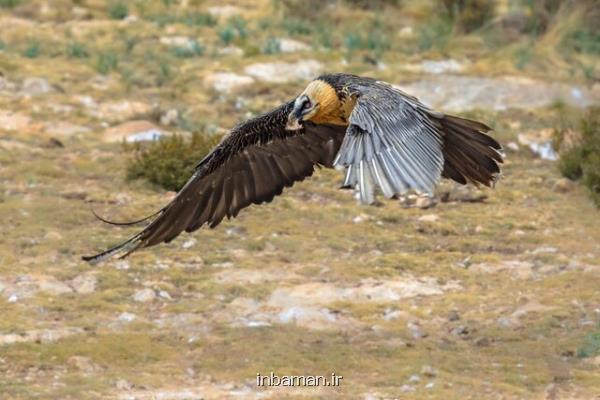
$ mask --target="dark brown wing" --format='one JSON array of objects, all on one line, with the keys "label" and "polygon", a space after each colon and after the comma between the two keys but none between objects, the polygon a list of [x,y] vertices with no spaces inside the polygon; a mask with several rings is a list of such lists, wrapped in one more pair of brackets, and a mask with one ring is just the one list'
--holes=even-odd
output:
[{"label": "dark brown wing", "polygon": [[225,137],[221,143],[198,164],[193,175],[172,201],[160,211],[152,222],[140,232],[125,242],[97,255],[82,258],[87,261],[94,263],[116,255],[126,256],[135,250],[173,240],[183,231],[191,232],[206,224],[214,228],[226,217],[236,217],[240,210],[252,204],[268,203],[286,187],[311,175],[316,164],[331,167],[345,133],[345,127],[312,124],[307,122],[303,128],[293,131],[285,130],[287,117],[293,106],[292,102],[237,126]]}]

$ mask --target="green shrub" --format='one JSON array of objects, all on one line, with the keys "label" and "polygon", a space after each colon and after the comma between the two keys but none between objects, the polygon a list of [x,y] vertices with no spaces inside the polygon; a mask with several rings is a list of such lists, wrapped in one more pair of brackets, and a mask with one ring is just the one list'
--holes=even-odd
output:
[{"label": "green shrub", "polygon": [[133,150],[133,156],[127,164],[126,176],[128,180],[139,179],[145,179],[167,190],[178,191],[188,180],[197,164],[221,139],[217,136],[211,136],[201,133],[194,133],[189,139],[179,135],[173,135],[154,142],[143,144],[126,145],[126,150]]},{"label": "green shrub", "polygon": [[229,45],[234,39],[236,35],[235,34],[235,30],[230,26],[226,26],[221,28],[218,30],[218,35],[221,40],[225,45]]},{"label": "green shrub", "polygon": [[446,17],[452,19],[456,27],[463,32],[468,33],[480,28],[492,21],[495,11],[495,0],[438,0],[439,6],[437,9],[442,10]]},{"label": "green shrub", "polygon": [[98,72],[105,75],[116,69],[118,65],[118,57],[114,52],[110,51],[104,51],[106,52],[101,52],[98,56],[95,67]]},{"label": "green shrub", "polygon": [[40,45],[37,41],[33,41],[28,44],[22,55],[28,58],[36,58],[40,55],[41,47],[40,49]]},{"label": "green shrub", "polygon": [[263,54],[277,54],[281,52],[281,44],[278,38],[269,37],[262,50]]},{"label": "green shrub", "polygon": [[[561,173],[566,177],[572,180],[580,180],[590,191],[593,199],[596,205],[600,208],[600,107],[591,107],[586,113],[579,123],[579,127],[581,134],[580,140],[571,148],[565,151],[561,156],[559,166]],[[562,139],[560,134],[558,138],[555,142],[557,147],[560,148]]]},{"label": "green shrub", "polygon": [[89,54],[87,50],[83,44],[75,42],[73,42],[68,45],[67,50],[66,52],[68,57],[73,58],[88,58]]},{"label": "green shrub", "polygon": [[13,8],[18,5],[21,1],[19,0],[0,0],[0,8]]},{"label": "green shrub", "polygon": [[291,18],[284,17],[282,21],[282,26],[285,31],[291,36],[309,35],[313,32],[312,25],[308,22],[297,18],[289,17]]},{"label": "green shrub", "polygon": [[128,7],[126,3],[121,1],[115,1],[117,2],[113,2],[109,5],[108,12],[111,18],[119,20],[127,17],[129,13],[129,11]]},{"label": "green shrub", "polygon": [[453,32],[453,25],[452,21],[444,17],[440,17],[421,25],[418,29],[418,48],[423,51],[433,49],[443,50],[447,47]]},{"label": "green shrub", "polygon": [[585,338],[584,342],[577,350],[576,354],[578,358],[583,358],[592,357],[600,353],[600,330],[593,332],[588,334]]},{"label": "green shrub", "polygon": [[204,54],[204,48],[197,40],[193,40],[189,46],[178,46],[174,47],[173,52],[174,55],[179,58],[191,58],[200,56]]}]

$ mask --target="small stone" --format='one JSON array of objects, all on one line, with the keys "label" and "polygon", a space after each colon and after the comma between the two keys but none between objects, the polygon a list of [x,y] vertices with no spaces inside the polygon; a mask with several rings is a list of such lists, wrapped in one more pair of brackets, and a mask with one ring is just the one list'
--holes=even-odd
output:
[{"label": "small stone", "polygon": [[519,146],[516,142],[512,141],[508,143],[507,143],[506,147],[510,150],[514,152],[516,152],[520,150],[520,148]]},{"label": "small stone", "polygon": [[431,378],[437,376],[438,373],[437,370],[432,367],[428,365],[426,365],[421,368],[421,374]]},{"label": "small stone", "polygon": [[553,191],[560,193],[565,193],[571,191],[573,188],[573,182],[567,178],[560,178],[554,183],[553,187]]},{"label": "small stone", "polygon": [[409,382],[413,383],[418,382],[420,381],[420,377],[419,376],[415,374],[416,375],[411,375],[409,379]]},{"label": "small stone", "polygon": [[435,199],[431,197],[427,196],[421,196],[423,197],[418,197],[414,204],[415,207],[423,209],[427,209],[435,206],[436,204]]},{"label": "small stone", "polygon": [[133,387],[133,384],[124,379],[120,379],[118,380],[117,380],[115,385],[117,389],[122,390],[130,391]]},{"label": "small stone", "polygon": [[144,303],[153,301],[156,297],[156,294],[154,290],[149,288],[137,290],[133,296],[133,299],[138,302],[142,302]]},{"label": "small stone", "polygon": [[160,290],[158,294],[158,296],[164,299],[169,300],[173,300],[173,299],[168,292],[164,290]]},{"label": "small stone", "polygon": [[61,240],[63,237],[59,232],[55,231],[49,231],[44,235],[44,239],[47,240],[53,241],[57,240]]},{"label": "small stone", "polygon": [[289,53],[305,51],[310,50],[310,46],[305,43],[295,40],[286,38],[278,39],[279,49],[282,53]]},{"label": "small stone", "polygon": [[103,140],[106,142],[120,142],[125,141],[129,143],[144,141],[153,141],[169,134],[149,121],[139,120],[136,121],[130,121],[108,128],[103,135]]},{"label": "small stone", "polygon": [[38,77],[32,77],[24,80],[22,85],[21,92],[26,95],[35,96],[45,94],[53,91],[53,89],[46,79]]},{"label": "small stone", "polygon": [[456,321],[460,320],[460,316],[458,312],[456,310],[452,310],[448,315],[448,321]]},{"label": "small stone", "polygon": [[475,338],[474,344],[477,346],[482,347],[486,347],[490,345],[490,341],[488,338],[484,337],[480,337],[476,339]]},{"label": "small stone", "polygon": [[426,389],[430,389],[434,388],[435,384],[434,382],[430,382],[426,384],[425,387]]},{"label": "small stone", "polygon": [[71,287],[78,293],[83,294],[87,294],[92,293],[96,290],[97,279],[94,275],[88,274],[83,274],[78,276],[71,281]]},{"label": "small stone", "polygon": [[120,321],[127,322],[131,322],[135,320],[136,319],[136,315],[131,313],[126,312],[122,312],[118,317],[119,322]]},{"label": "small stone", "polygon": [[241,75],[233,73],[227,72],[218,72],[213,74],[208,75],[204,80],[206,84],[212,87],[215,91],[224,93],[228,94],[234,91],[243,87],[249,86],[255,82],[254,78],[246,75]]},{"label": "small stone", "polygon": [[400,391],[403,392],[413,392],[417,389],[414,386],[405,384],[400,387]]},{"label": "small stone", "polygon": [[427,337],[427,333],[423,332],[421,328],[416,324],[412,322],[408,322],[407,324],[407,328],[408,328],[410,332],[412,337],[415,339],[420,339],[426,337]]},{"label": "small stone", "polygon": [[18,298],[16,294],[14,294],[10,296],[9,297],[7,301],[10,303],[14,303],[18,301]]},{"label": "small stone", "polygon": [[435,222],[439,220],[439,216],[435,214],[427,214],[418,218],[419,221],[422,222]]},{"label": "small stone", "polygon": [[160,123],[163,125],[168,125],[175,126],[177,123],[179,119],[179,113],[177,109],[170,109],[164,114],[160,117]]},{"label": "small stone", "polygon": [[75,368],[85,373],[92,373],[98,370],[98,366],[93,363],[89,357],[81,356],[72,356],[67,359],[67,365]]},{"label": "small stone", "polygon": [[196,239],[189,239],[183,243],[182,246],[183,249],[188,249],[196,245],[197,241]]}]

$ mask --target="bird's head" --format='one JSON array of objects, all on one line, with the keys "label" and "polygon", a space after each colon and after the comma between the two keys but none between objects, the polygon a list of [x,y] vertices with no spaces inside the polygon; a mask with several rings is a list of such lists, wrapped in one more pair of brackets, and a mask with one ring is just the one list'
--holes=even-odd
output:
[{"label": "bird's head", "polygon": [[304,121],[317,121],[321,115],[330,111],[338,105],[338,100],[337,95],[333,87],[327,83],[321,80],[316,80],[311,82],[301,94],[295,99],[293,108],[288,117],[286,129],[291,130],[295,130],[300,129]]}]

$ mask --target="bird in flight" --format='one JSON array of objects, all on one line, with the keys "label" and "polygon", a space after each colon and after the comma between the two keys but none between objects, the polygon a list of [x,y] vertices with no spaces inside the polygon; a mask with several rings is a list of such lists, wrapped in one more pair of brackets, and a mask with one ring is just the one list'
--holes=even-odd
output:
[{"label": "bird in flight", "polygon": [[154,214],[141,220],[125,223],[106,222],[118,225],[129,225],[149,220],[148,225],[128,240],[94,256],[84,256],[84,260],[94,263],[116,256],[124,257],[139,249],[171,241],[183,231],[192,232],[205,225],[214,228],[225,218],[236,217],[241,210],[252,204],[268,203],[285,188],[312,175],[316,166],[345,169],[342,187],[357,189],[363,204],[375,203],[375,191],[381,192],[387,199],[412,190],[431,194],[442,176],[459,183],[492,186],[499,175],[502,158],[498,142],[484,133],[492,129],[483,123],[434,111],[414,98],[389,84],[370,78],[338,73],[322,75],[311,82],[299,96],[269,112],[235,126],[211,152],[198,163],[191,177],[170,203]]}]

